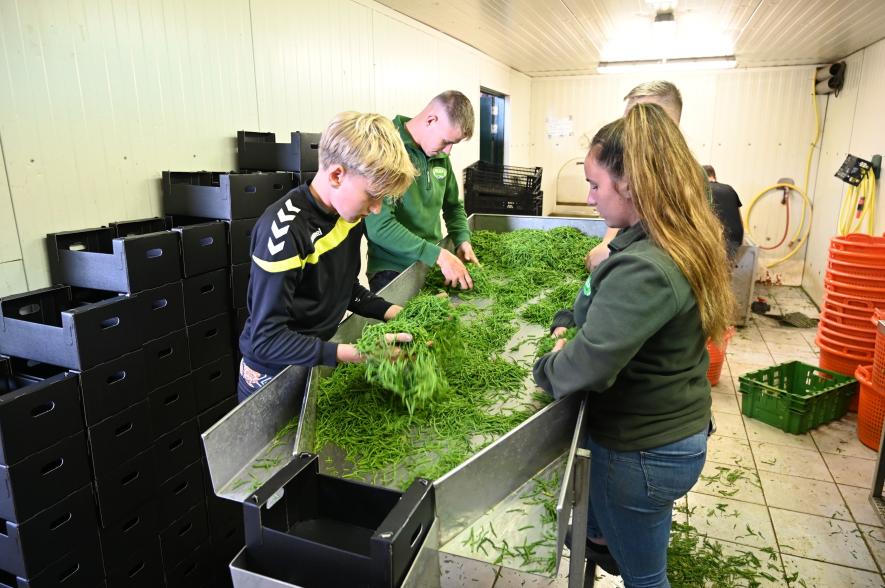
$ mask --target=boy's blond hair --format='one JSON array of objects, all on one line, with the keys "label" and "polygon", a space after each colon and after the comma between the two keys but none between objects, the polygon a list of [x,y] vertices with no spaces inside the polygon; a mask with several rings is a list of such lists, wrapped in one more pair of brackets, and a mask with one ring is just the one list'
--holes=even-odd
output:
[{"label": "boy's blond hair", "polygon": [[338,163],[348,171],[364,177],[368,183],[368,192],[375,197],[400,197],[408,188],[418,173],[411,161],[398,131],[390,120],[378,114],[347,111],[335,116],[322,134],[319,146],[319,164],[322,169]]}]

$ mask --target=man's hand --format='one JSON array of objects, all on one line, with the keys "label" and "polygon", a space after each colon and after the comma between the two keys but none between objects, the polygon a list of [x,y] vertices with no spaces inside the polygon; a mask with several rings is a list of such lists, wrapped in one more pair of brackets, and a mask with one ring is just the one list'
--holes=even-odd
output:
[{"label": "man's hand", "polygon": [[457,247],[456,252],[457,256],[465,263],[472,263],[477,265],[481,265],[472,248],[472,245],[468,242],[463,242]]},{"label": "man's hand", "polygon": [[564,348],[567,342],[565,338],[557,338],[552,349],[552,352],[557,352]]},{"label": "man's hand", "polygon": [[396,317],[403,309],[403,307],[395,304],[392,304],[385,313],[383,317],[384,321],[389,321]]},{"label": "man's hand", "polygon": [[442,248],[437,259],[437,264],[440,268],[445,278],[445,284],[448,286],[458,286],[461,290],[473,289],[473,282],[463,262],[455,255],[446,249]]},{"label": "man's hand", "polygon": [[586,270],[590,272],[594,271],[601,263],[609,257],[610,251],[607,244],[603,242],[591,249],[586,255],[584,261]]},{"label": "man's hand", "polygon": [[551,333],[551,337],[555,339],[559,339],[565,336],[568,328],[561,326],[554,328]]}]

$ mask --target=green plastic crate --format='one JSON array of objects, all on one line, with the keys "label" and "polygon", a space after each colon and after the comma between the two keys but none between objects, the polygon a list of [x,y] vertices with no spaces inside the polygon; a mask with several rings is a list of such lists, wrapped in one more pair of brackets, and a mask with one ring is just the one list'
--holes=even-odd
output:
[{"label": "green plastic crate", "polygon": [[742,396],[742,413],[792,434],[800,434],[827,422],[840,418],[846,413],[851,396],[857,391],[857,379],[797,361],[793,361],[747,373],[739,377],[739,390]]}]

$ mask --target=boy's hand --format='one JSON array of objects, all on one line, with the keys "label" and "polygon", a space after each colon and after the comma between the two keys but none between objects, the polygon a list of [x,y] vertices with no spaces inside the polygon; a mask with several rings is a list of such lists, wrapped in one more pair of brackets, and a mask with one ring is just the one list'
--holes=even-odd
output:
[{"label": "boy's hand", "polygon": [[473,282],[463,262],[455,255],[443,248],[441,249],[437,260],[437,264],[440,268],[445,278],[445,282],[446,286],[458,286],[461,290],[473,289]]},{"label": "boy's hand", "polygon": [[[361,363],[365,360],[365,356],[358,351],[355,346],[348,344],[339,344],[337,348],[336,356],[338,363]],[[401,349],[395,344],[400,343],[406,343],[410,342],[414,339],[410,333],[393,333],[385,334],[385,341],[390,345],[389,354],[391,358],[396,358],[400,355]]]},{"label": "boy's hand", "polygon": [[456,252],[457,256],[465,263],[472,263],[477,265],[481,265],[472,248],[472,245],[468,242],[463,242],[457,247]]},{"label": "boy's hand", "polygon": [[403,309],[403,307],[395,304],[391,305],[385,313],[383,317],[385,321],[389,321],[396,317]]}]

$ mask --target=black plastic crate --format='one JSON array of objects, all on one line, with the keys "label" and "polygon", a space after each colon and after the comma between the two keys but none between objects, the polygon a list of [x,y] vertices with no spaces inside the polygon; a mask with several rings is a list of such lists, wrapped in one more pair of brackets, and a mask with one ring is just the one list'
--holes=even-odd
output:
[{"label": "black plastic crate", "polygon": [[184,561],[191,552],[208,539],[208,527],[205,504],[203,502],[199,502],[166,528],[160,532],[160,540],[164,569],[171,570]]},{"label": "black plastic crate", "polygon": [[216,571],[213,567],[214,560],[213,553],[215,546],[208,541],[204,541],[190,552],[182,557],[180,563],[166,573],[166,588],[220,588],[215,577]]},{"label": "black plastic crate", "polygon": [[197,423],[200,432],[205,432],[237,406],[237,398],[235,390],[233,394],[204,411],[199,413],[197,417]]},{"label": "black plastic crate", "polygon": [[146,371],[143,350],[139,349],[79,373],[84,417],[87,426],[93,426],[146,398],[147,392],[145,381]]},{"label": "black plastic crate", "polygon": [[36,574],[26,578],[20,577],[0,571],[0,588],[99,588],[105,586],[101,552],[95,530],[86,533],[70,546],[68,552]]},{"label": "black plastic crate", "polygon": [[[392,588],[400,584],[434,519],[434,500],[433,487],[429,480],[418,479],[403,492],[318,473],[318,456],[303,454],[285,466],[244,502],[246,548],[242,562],[239,557],[231,564],[234,574],[242,573],[264,581],[273,580],[303,586],[353,585]],[[284,492],[277,500],[280,488]]]},{"label": "black plastic crate", "polygon": [[99,517],[102,529],[114,528],[116,524],[156,496],[157,484],[156,472],[152,447],[140,453],[102,476],[96,475],[95,486]]},{"label": "black plastic crate", "polygon": [[66,286],[54,286],[0,299],[0,353],[79,370],[86,369],[138,348],[140,341],[135,298],[118,296],[97,302],[79,305],[72,297],[71,287]]},{"label": "black plastic crate", "polygon": [[100,478],[113,471],[123,463],[151,446],[154,438],[150,424],[150,412],[147,399],[125,409],[93,426],[87,428],[93,468],[96,478]]},{"label": "black plastic crate", "polygon": [[139,292],[136,298],[142,343],[159,338],[185,327],[184,308],[184,298],[181,280]]},{"label": "black plastic crate", "polygon": [[115,292],[133,293],[178,280],[182,277],[179,261],[180,252],[178,235],[170,231],[149,233],[125,237],[115,237],[113,228],[95,228],[47,234],[46,239],[51,277],[53,282]]},{"label": "black plastic crate", "polygon": [[517,215],[540,216],[542,212],[543,200],[543,192],[509,196],[478,191],[465,191],[464,202],[465,211],[468,215],[473,214],[498,214]]},{"label": "black plastic crate", "polygon": [[171,229],[180,235],[181,243],[182,276],[187,277],[197,275],[225,267],[229,264],[228,228],[225,222],[196,217],[179,216],[167,216]]},{"label": "black plastic crate", "polygon": [[183,515],[192,507],[198,503],[202,504],[205,498],[203,490],[201,464],[199,458],[165,481],[159,484],[158,493],[158,523],[160,527],[164,528]]},{"label": "black plastic crate", "polygon": [[0,520],[0,569],[10,574],[25,578],[33,577],[67,553],[89,534],[96,534],[97,523],[94,511],[91,485],[86,485],[55,504],[24,522],[19,524],[8,521]]},{"label": "black plastic crate", "polygon": [[201,367],[191,372],[194,386],[196,401],[196,411],[200,413],[207,410],[226,399],[236,394],[237,377],[232,356],[228,354],[208,363]]},{"label": "black plastic crate", "polygon": [[288,172],[258,173],[186,172],[163,171],[163,196],[164,214],[169,215],[180,215],[227,220],[261,217],[266,208],[286,194],[295,184],[292,174]]},{"label": "black plastic crate", "polygon": [[219,269],[214,271],[184,279],[182,282],[184,294],[185,320],[187,326],[197,323],[220,313],[225,312],[231,308],[230,280],[228,269]]},{"label": "black plastic crate", "polygon": [[539,192],[541,187],[542,167],[523,167],[494,164],[478,161],[464,169],[464,187],[465,193],[475,191],[506,196],[519,196],[525,194],[535,194]]},{"label": "black plastic crate", "polygon": [[228,221],[229,231],[230,264],[234,265],[251,262],[251,235],[258,218],[250,218],[248,219],[237,219]]},{"label": "black plastic crate", "polygon": [[247,306],[247,301],[248,287],[251,269],[251,262],[236,265],[231,267],[231,301],[233,308],[243,308]]},{"label": "black plastic crate", "polygon": [[141,545],[137,550],[129,551],[120,559],[115,560],[111,563],[105,562],[108,588],[156,588],[164,585],[164,576],[158,535],[154,532],[149,541]]},{"label": "black plastic crate", "polygon": [[63,499],[80,488],[90,483],[91,475],[88,462],[85,436],[81,431],[47,448],[42,450],[11,466],[0,465],[0,488],[6,489],[0,496],[0,519],[21,523]]},{"label": "black plastic crate", "polygon": [[180,378],[151,392],[148,398],[150,406],[152,431],[155,437],[159,437],[175,429],[196,416],[196,397],[193,384],[193,374],[187,374]]},{"label": "black plastic crate", "polygon": [[144,344],[144,348],[147,377],[148,393],[185,375],[190,372],[189,345],[186,331],[183,329]]},{"label": "black plastic crate", "polygon": [[16,372],[27,367],[29,362],[16,358],[0,358],[0,464],[12,465],[84,429],[83,419],[79,409],[80,401],[79,383],[76,375],[67,373],[63,368],[48,366],[52,371],[44,377],[35,377],[20,375]]},{"label": "black plastic crate", "polygon": [[230,313],[223,312],[198,323],[188,326],[187,331],[189,344],[191,369],[195,370],[224,356],[230,356],[232,352],[231,321]]},{"label": "black plastic crate", "polygon": [[171,228],[168,219],[157,217],[148,218],[125,221],[121,221],[108,223],[108,227],[112,229],[115,237],[126,237],[166,231]]},{"label": "black plastic crate", "polygon": [[200,459],[202,451],[200,433],[195,419],[191,419],[175,429],[158,438],[154,445],[153,452],[158,482],[163,483],[194,461]]},{"label": "black plastic crate", "polygon": [[120,519],[104,528],[99,528],[99,533],[104,562],[109,577],[116,571],[127,572],[141,562],[131,560],[131,553],[149,552],[153,543],[156,548],[157,557],[156,566],[160,570],[157,516],[157,506],[155,500],[150,500],[128,513]]},{"label": "black plastic crate", "polygon": [[291,143],[277,143],[275,134],[268,132],[238,131],[237,135],[238,155],[238,166],[240,170],[314,172],[318,170],[318,150],[321,134],[317,133],[303,133],[299,131],[291,133]]}]

